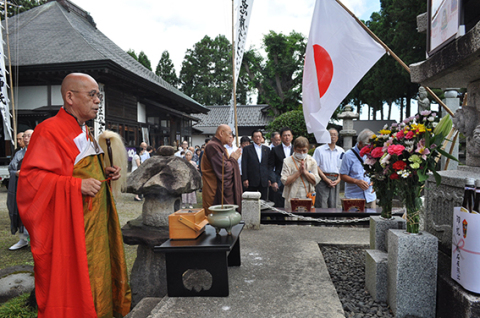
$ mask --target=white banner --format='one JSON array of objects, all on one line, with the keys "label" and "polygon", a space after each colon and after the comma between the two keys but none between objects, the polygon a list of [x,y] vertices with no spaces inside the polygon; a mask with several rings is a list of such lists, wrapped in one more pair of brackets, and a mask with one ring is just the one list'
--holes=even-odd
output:
[{"label": "white banner", "polygon": [[103,99],[100,104],[98,104],[99,107],[96,118],[94,120],[94,137],[98,139],[98,138],[106,129],[106,122],[105,103],[106,97],[105,95],[104,84],[99,83],[99,90],[102,95],[103,93]]},{"label": "white banner", "polygon": [[[238,0],[237,14],[235,24],[235,31],[234,35],[235,47],[235,85],[237,83],[242,63],[243,57],[245,50],[246,41],[248,32],[248,28],[253,4],[253,0]],[[229,125],[235,133],[234,114],[233,95],[232,91],[232,96],[230,108],[229,119]]]},{"label": "white banner", "polygon": [[4,50],[4,45],[2,32],[0,32],[0,44],[1,42],[0,49],[0,108],[3,121],[4,128],[5,134],[5,140],[15,140],[12,138],[13,132],[11,125],[11,120],[10,122],[11,115],[9,109],[9,105],[10,101],[8,95],[8,87],[6,77],[5,59]]},{"label": "white banner", "polygon": [[317,0],[314,11],[306,52],[303,80],[303,110],[308,132],[314,134],[318,143],[327,143],[331,141],[330,135],[326,129],[331,116],[342,101],[362,78],[365,74],[386,52],[384,48],[369,35],[350,14],[334,0]]}]

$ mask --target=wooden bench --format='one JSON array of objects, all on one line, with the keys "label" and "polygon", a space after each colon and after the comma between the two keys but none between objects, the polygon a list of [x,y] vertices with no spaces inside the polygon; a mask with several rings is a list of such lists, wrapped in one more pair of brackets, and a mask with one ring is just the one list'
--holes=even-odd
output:
[{"label": "wooden bench", "polygon": [[[205,231],[197,239],[181,240],[168,240],[160,246],[154,246],[154,252],[165,253],[167,281],[167,290],[168,296],[174,297],[210,296],[225,297],[229,295],[228,271],[228,266],[241,266],[240,249],[240,234],[245,224],[242,222],[232,228],[232,235],[228,237],[224,230],[220,231],[222,235],[217,236],[215,230],[212,226],[207,225]],[[184,285],[183,278],[184,273],[190,269],[203,269],[209,272],[212,277],[212,285],[210,289],[197,291],[194,289],[189,289]]]}]

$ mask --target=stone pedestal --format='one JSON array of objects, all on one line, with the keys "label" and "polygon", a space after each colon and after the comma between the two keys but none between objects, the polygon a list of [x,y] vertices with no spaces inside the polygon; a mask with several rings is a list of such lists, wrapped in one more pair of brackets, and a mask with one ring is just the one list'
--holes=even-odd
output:
[{"label": "stone pedestal", "polygon": [[243,200],[242,201],[242,219],[245,223],[245,229],[253,229],[257,230],[260,229],[261,210],[260,203],[260,199],[261,195],[260,192],[244,192],[242,196]]},{"label": "stone pedestal", "polygon": [[406,229],[406,221],[400,217],[396,216],[392,217],[392,219],[385,219],[379,216],[370,216],[370,249],[375,250],[386,252],[388,247],[387,238],[387,234],[389,229]]},{"label": "stone pedestal", "polygon": [[438,241],[436,237],[426,232],[422,232],[418,235],[407,234],[405,230],[388,230],[388,250],[387,297],[388,303],[397,318],[412,316],[417,317],[435,317],[436,305],[437,269],[438,253]]},{"label": "stone pedestal", "polygon": [[375,301],[380,302],[387,302],[387,283],[388,253],[378,250],[366,250],[366,257],[365,262],[366,266],[365,275],[365,282],[366,288]]},{"label": "stone pedestal", "polygon": [[130,283],[132,291],[132,307],[136,306],[144,297],[162,297],[166,295],[166,279],[165,254],[161,253],[154,253],[153,246],[159,246],[169,238],[169,232],[168,227],[157,228],[144,225],[142,222],[142,216],[136,219],[129,221],[122,229],[124,243],[130,245],[138,245],[137,254],[132,270],[130,278]]}]

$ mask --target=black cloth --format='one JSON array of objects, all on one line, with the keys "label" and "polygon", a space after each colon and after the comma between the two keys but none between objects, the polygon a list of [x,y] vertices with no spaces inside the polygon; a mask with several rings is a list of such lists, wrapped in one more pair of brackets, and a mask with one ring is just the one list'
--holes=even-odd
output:
[{"label": "black cloth", "polygon": [[243,148],[242,155],[242,182],[248,180],[249,184],[249,188],[253,188],[262,187],[266,189],[268,186],[268,182],[270,179],[270,172],[268,168],[268,163],[270,151],[269,147],[262,145],[262,158],[261,162],[259,162],[256,150],[255,151],[254,145],[250,145]]},{"label": "black cloth", "polygon": [[[275,203],[275,207],[284,207],[283,190],[284,186],[281,181],[281,174],[283,166],[283,160],[285,159],[285,155],[283,147],[283,143],[279,144],[281,145],[276,146],[271,149],[268,164],[271,176],[270,179],[272,183],[276,182],[280,188],[275,192],[271,189],[270,192],[273,192],[273,202]],[[290,151],[290,155],[294,154],[293,153],[293,145],[291,145]]]}]

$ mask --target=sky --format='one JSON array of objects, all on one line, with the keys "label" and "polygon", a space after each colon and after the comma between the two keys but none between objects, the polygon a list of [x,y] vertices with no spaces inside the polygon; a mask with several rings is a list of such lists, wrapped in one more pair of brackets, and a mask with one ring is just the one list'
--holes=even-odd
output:
[{"label": "sky", "polygon": [[[178,75],[187,49],[191,48],[206,35],[213,38],[220,34],[225,35],[231,42],[232,34],[232,0],[138,0],[134,1],[118,0],[70,0],[90,14],[101,32],[126,51],[132,49],[137,53],[144,51],[152,63],[152,69],[155,69],[163,51],[168,50]],[[247,41],[247,48],[254,47],[261,50],[263,36],[271,30],[288,34],[294,30],[308,36],[315,3],[315,0],[254,0]],[[343,0],[342,2],[361,19],[368,20],[372,12],[380,11],[380,0]]]},{"label": "sky", "polygon": [[[135,0],[70,0],[92,16],[99,30],[119,46],[126,51],[132,48],[137,54],[143,50],[148,57],[154,71],[163,51],[168,50],[178,75],[187,49],[190,49],[206,35],[213,38],[220,34],[225,35],[231,42],[232,34],[232,0]],[[299,32],[308,37],[313,12],[316,0],[254,0],[246,45],[246,48],[256,48],[262,53],[262,40],[265,34],[272,30],[278,33],[288,34],[292,31]],[[372,13],[380,11],[380,0],[341,0],[361,20],[369,20]],[[397,106],[392,111],[392,119],[400,119],[399,110]],[[367,119],[367,113],[366,108],[359,119]]]}]

